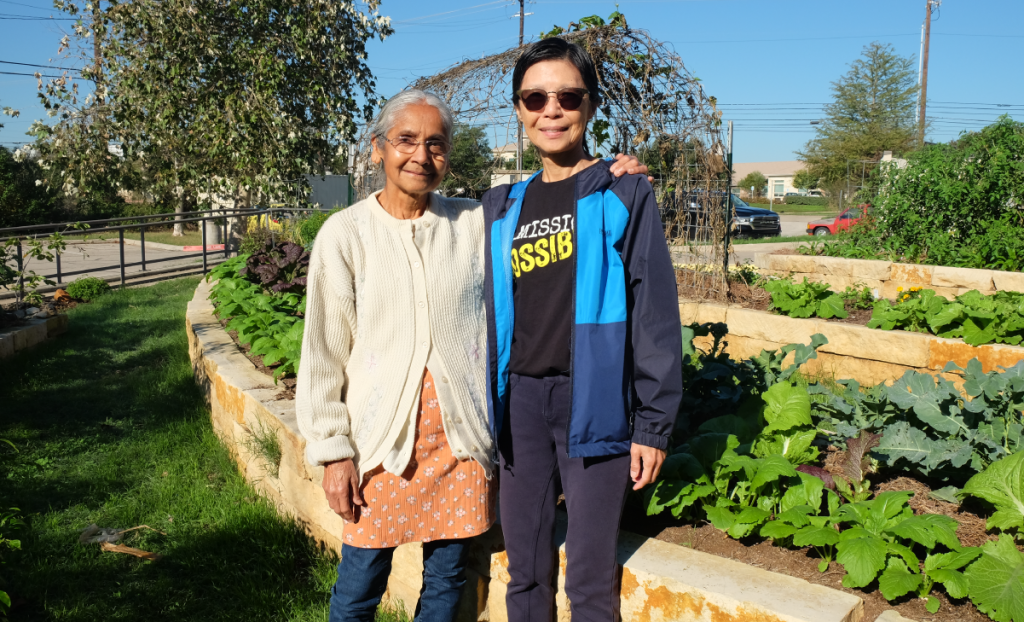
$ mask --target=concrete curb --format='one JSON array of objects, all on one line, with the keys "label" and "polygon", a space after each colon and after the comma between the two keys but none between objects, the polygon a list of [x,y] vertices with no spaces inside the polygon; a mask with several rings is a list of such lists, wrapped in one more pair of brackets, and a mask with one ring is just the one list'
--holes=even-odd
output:
[{"label": "concrete curb", "polygon": [[[758,355],[763,349],[776,350],[789,343],[809,343],[812,334],[819,333],[828,338],[828,343],[819,350],[818,357],[805,364],[802,371],[841,378],[852,378],[865,385],[873,385],[897,379],[910,369],[939,375],[949,360],[964,368],[973,357],[979,359],[985,372],[1013,365],[1024,358],[1024,347],[996,344],[973,347],[958,339],[946,339],[921,333],[872,329],[862,326],[815,319],[798,319],[740,307],[715,303],[680,301],[681,323],[725,322],[729,327],[727,352],[736,360]],[[711,338],[698,338],[695,342],[703,348],[711,343]]]},{"label": "concrete curb", "polygon": [[0,359],[12,357],[15,353],[39,344],[48,339],[66,332],[68,324],[68,316],[64,314],[59,314],[51,317],[29,320],[27,325],[0,332]]},{"label": "concrete curb", "polygon": [[[277,506],[282,514],[294,517],[314,537],[340,553],[343,521],[328,508],[320,486],[324,469],[305,464],[304,441],[296,425],[294,400],[277,400],[278,391],[269,377],[259,373],[231,340],[213,314],[209,297],[210,285],[202,281],[187,309],[186,323],[195,378],[208,395],[214,429],[231,452],[246,479]],[[627,622],[657,622],[680,619],[701,622],[862,622],[864,602],[856,596],[683,547],[623,532],[618,541],[618,559],[622,570],[621,619]],[[509,574],[499,525],[473,540],[466,584],[460,606],[459,622],[506,622],[504,600]],[[396,550],[386,598],[402,602],[411,613],[420,592],[423,558],[420,545],[403,545]],[[569,602],[564,591],[565,554],[564,545],[565,521],[557,529],[560,552],[557,604],[559,621],[569,621]],[[272,465],[256,450],[253,435],[274,433],[283,452],[279,465]]]}]

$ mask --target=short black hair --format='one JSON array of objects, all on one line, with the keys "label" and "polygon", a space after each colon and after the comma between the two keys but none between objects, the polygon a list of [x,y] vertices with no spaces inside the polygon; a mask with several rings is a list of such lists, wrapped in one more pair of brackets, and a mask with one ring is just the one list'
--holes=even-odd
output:
[{"label": "short black hair", "polygon": [[513,104],[517,104],[519,99],[516,93],[520,90],[523,78],[527,70],[532,66],[540,62],[550,60],[567,60],[577,68],[589,93],[589,97],[593,105],[598,106],[601,102],[601,97],[597,72],[593,61],[590,55],[578,45],[566,41],[559,37],[551,37],[530,44],[517,61],[512,75]]}]

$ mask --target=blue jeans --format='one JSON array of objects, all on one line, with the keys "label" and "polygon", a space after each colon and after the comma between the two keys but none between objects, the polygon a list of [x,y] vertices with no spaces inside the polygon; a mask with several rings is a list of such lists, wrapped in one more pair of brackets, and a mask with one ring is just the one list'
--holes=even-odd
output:
[{"label": "blue jeans", "polygon": [[[332,589],[329,622],[373,622],[375,613],[385,591],[395,548],[363,549],[343,544],[341,561],[338,567],[338,580]],[[415,622],[451,622],[455,619],[461,590],[466,581],[465,568],[467,563],[468,539],[432,541],[423,545],[424,565],[423,585],[415,612]]]}]

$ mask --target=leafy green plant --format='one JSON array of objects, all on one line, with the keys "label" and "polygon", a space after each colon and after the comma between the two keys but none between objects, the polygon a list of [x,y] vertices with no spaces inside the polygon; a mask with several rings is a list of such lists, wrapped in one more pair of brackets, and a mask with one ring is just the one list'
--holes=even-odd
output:
[{"label": "leafy green plant", "polygon": [[1024,535],[1024,451],[1001,459],[993,463],[969,480],[961,493],[962,497],[968,495],[983,499],[993,505],[996,511],[989,518],[986,525],[989,530],[995,528],[1005,531],[1016,530]]},{"label": "leafy green plant", "polygon": [[868,327],[886,330],[899,329],[933,334],[945,338],[962,338],[968,344],[976,346],[994,342],[1018,345],[1024,338],[1024,294],[1005,291],[986,296],[974,289],[958,296],[952,302],[928,289],[911,288],[915,290],[902,295],[894,304],[882,299],[877,303]]},{"label": "leafy green plant", "polygon": [[[301,294],[291,291],[265,292],[260,285],[240,276],[240,272],[249,262],[249,257],[242,255],[221,264],[208,275],[208,280],[218,280],[211,290],[211,299],[216,306],[215,312],[219,317],[229,318],[225,329],[237,331],[239,343],[251,346],[249,354],[262,357],[263,364],[268,367],[276,366],[273,376],[275,380],[288,373],[297,373],[300,358],[306,300],[304,282],[301,287]],[[294,277],[290,283],[294,288],[299,288]]]},{"label": "leafy green plant", "polygon": [[873,309],[876,301],[873,293],[870,288],[866,287],[857,288],[852,286],[847,286],[844,290],[838,294],[846,306],[864,310]]},{"label": "leafy green plant", "polygon": [[997,540],[985,543],[981,548],[981,557],[968,568],[964,574],[969,583],[970,597],[979,610],[988,615],[997,622],[1019,622],[1024,619],[1024,554],[1017,549],[1012,538],[1004,534]]},{"label": "leafy green plant", "polygon": [[829,285],[824,283],[813,283],[804,278],[803,282],[798,284],[786,279],[766,280],[761,286],[772,295],[772,308],[782,314],[791,317],[802,318],[819,317],[824,319],[835,318],[844,318],[848,315],[844,307],[843,299],[837,294],[829,290]]},{"label": "leafy green plant", "polygon": [[340,209],[334,209],[328,212],[315,212],[302,219],[297,226],[298,242],[308,250],[311,250],[314,241],[319,231],[330,216],[340,211]]},{"label": "leafy green plant", "polygon": [[[11,532],[18,530],[24,526],[24,521],[18,516],[19,508],[10,508],[5,511],[0,511],[0,564],[6,563],[4,551],[17,550],[21,548],[20,540],[10,538]],[[11,604],[11,600],[8,593],[4,589],[6,585],[6,579],[0,575],[0,619],[6,620]],[[17,452],[17,447],[9,439],[0,439],[4,443]]]},{"label": "leafy green plant", "polygon": [[979,360],[973,359],[965,369],[949,363],[943,372],[962,376],[963,382],[962,393],[952,380],[910,370],[890,386],[880,385],[864,391],[855,380],[840,380],[841,393],[819,384],[810,386],[809,391],[815,396],[814,409],[819,428],[828,434],[832,443],[843,444],[843,438],[856,436],[863,430],[883,435],[873,454],[887,469],[902,468],[932,481],[948,485],[961,486],[972,476],[994,461],[1024,449],[1024,421],[1019,404],[1024,404],[1024,362],[1003,371],[984,373]]},{"label": "leafy green plant", "polygon": [[812,446],[816,433],[810,415],[810,399],[805,389],[785,380],[771,385],[759,399],[751,398],[743,403],[736,414],[726,415],[706,421],[689,441],[665,461],[660,480],[646,495],[648,515],[654,515],[669,509],[677,517],[701,501],[708,519],[718,528],[738,539],[753,532],[773,514],[793,506],[807,504],[807,495],[825,485],[814,476],[798,472],[795,467],[815,460],[819,453]]},{"label": "leafy green plant", "polygon": [[66,291],[73,298],[89,302],[100,296],[110,291],[110,285],[104,280],[94,277],[84,277],[75,280],[68,285]]}]

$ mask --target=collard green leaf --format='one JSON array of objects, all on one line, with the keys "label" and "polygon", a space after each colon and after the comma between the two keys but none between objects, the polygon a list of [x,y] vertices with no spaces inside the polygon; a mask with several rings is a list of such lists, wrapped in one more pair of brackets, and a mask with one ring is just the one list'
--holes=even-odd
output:
[{"label": "collard green leaf", "polygon": [[906,421],[899,421],[885,428],[882,438],[876,452],[886,457],[887,461],[890,465],[895,464],[898,460],[903,459],[914,464],[920,464],[930,461],[933,453],[933,443],[923,431],[918,428],[910,426]]},{"label": "collard green leaf", "polygon": [[988,521],[988,527],[1006,530],[1013,528],[1024,529],[1024,452],[1011,455],[994,462],[982,472],[972,477],[965,486],[962,494],[978,497],[994,505],[997,510]]},{"label": "collard green leaf", "polygon": [[1011,537],[1003,534],[997,542],[987,542],[982,548],[982,556],[967,568],[965,575],[969,583],[971,600],[978,608],[997,622],[1021,622],[1024,618],[1024,554],[1018,551]]}]

